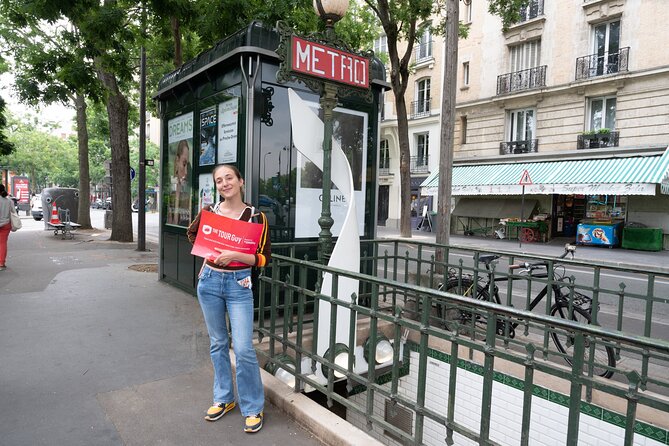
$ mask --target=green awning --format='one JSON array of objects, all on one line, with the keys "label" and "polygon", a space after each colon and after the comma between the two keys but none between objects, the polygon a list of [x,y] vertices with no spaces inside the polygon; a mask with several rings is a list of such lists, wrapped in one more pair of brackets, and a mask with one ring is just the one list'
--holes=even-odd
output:
[{"label": "green awning", "polygon": [[[655,195],[658,184],[669,183],[669,148],[661,155],[635,156],[580,160],[537,162],[524,162],[505,164],[489,164],[456,166],[453,168],[452,195],[516,195],[522,193],[522,187],[519,183],[524,171],[528,171],[532,184],[525,186],[525,194],[603,194],[626,195]],[[433,172],[421,185],[425,194],[433,196],[438,188],[439,172]],[[669,193],[669,188],[663,188],[662,192]]]}]

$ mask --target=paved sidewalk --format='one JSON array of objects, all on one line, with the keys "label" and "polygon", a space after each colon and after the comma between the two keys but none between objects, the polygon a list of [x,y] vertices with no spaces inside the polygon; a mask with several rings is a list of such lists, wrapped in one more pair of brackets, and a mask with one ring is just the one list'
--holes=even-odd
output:
[{"label": "paved sidewalk", "polygon": [[5,445],[198,445],[254,445],[309,446],[321,444],[375,444],[371,438],[304,396],[283,391],[285,386],[263,371],[267,398],[265,427],[255,435],[244,434],[242,428],[243,421],[238,409],[212,424],[202,418],[211,400],[212,371],[209,356],[209,341],[199,305],[193,296],[159,281],[155,266],[158,262],[158,247],[148,242],[148,252],[136,252],[136,243],[108,242],[109,230],[78,231],[73,240],[64,240],[50,232],[23,229],[9,236],[8,270],[0,272],[0,350],[2,357],[0,372],[0,444]]},{"label": "paved sidewalk", "polygon": [[[600,264],[633,268],[642,268],[648,271],[656,271],[669,274],[669,250],[656,252],[631,250],[619,248],[610,249],[605,247],[585,246],[577,246],[574,259],[584,261],[593,261]],[[524,243],[520,247],[518,240],[499,239],[470,236],[450,235],[451,246],[482,250],[551,257],[557,257],[563,253],[565,243],[573,243],[573,238],[558,238],[545,243]],[[420,241],[434,243],[436,239],[436,234],[431,232],[413,230],[411,238],[406,240]],[[401,239],[399,229],[377,226],[377,238],[397,238]]]}]

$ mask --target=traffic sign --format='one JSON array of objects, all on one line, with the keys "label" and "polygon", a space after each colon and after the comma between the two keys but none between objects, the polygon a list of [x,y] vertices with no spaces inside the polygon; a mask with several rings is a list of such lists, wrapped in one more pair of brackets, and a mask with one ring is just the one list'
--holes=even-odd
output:
[{"label": "traffic sign", "polygon": [[530,177],[528,170],[524,170],[520,180],[519,185],[525,186],[528,185],[532,185],[533,183]]}]

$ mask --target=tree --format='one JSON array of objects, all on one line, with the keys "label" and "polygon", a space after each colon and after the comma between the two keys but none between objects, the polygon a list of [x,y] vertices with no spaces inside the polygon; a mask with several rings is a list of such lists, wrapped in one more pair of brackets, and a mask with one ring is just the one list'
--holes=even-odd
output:
[{"label": "tree", "polygon": [[5,130],[7,123],[5,112],[5,101],[0,96],[0,155],[9,155],[13,150],[13,145],[7,138],[5,134]]},{"label": "tree", "polygon": [[[390,62],[390,82],[394,96],[397,116],[398,133],[400,156],[400,190],[401,198],[400,233],[402,237],[411,237],[410,216],[410,154],[407,112],[405,94],[409,79],[411,58],[416,40],[419,36],[418,23],[428,20],[440,7],[440,3],[429,0],[403,0],[399,1],[377,0],[365,0],[366,4],[373,10],[379,20],[387,38],[388,57]],[[402,55],[398,46],[401,41],[405,41],[407,46]]]}]

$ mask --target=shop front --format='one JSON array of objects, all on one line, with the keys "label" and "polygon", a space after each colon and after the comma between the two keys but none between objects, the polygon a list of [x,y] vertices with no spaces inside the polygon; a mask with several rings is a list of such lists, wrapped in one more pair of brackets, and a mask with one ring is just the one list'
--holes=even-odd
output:
[{"label": "shop front", "polygon": [[[495,227],[499,222],[511,221],[511,226],[529,226],[525,223],[541,221],[546,229],[546,237],[539,237],[536,241],[564,237],[582,245],[625,246],[625,234],[632,228],[652,229],[652,238],[661,242],[654,242],[653,247],[669,249],[669,187],[661,186],[669,177],[669,148],[667,150],[607,158],[515,163],[454,165],[452,177],[452,195],[455,203],[451,231],[463,234],[466,227],[474,235],[477,226]],[[521,201],[524,192],[525,202],[537,203],[521,217],[500,214],[496,203],[511,199]],[[437,197],[439,172],[435,172],[421,184],[423,194]],[[531,183],[524,186],[519,184],[525,170],[530,173]],[[481,231],[482,235],[489,231]]]}]

